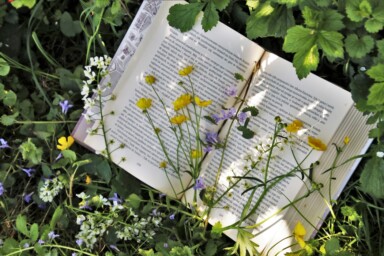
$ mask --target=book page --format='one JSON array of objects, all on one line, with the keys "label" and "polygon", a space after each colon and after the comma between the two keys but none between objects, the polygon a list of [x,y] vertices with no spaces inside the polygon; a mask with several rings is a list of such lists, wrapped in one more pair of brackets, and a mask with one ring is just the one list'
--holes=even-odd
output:
[{"label": "book page", "polygon": [[[233,77],[236,72],[246,75],[250,74],[255,62],[265,50],[223,24],[218,24],[213,30],[206,33],[201,28],[200,21],[196,21],[196,25],[189,33],[181,33],[168,25],[167,17],[169,8],[178,1],[164,1],[140,45],[128,64],[113,93],[117,100],[107,102],[102,110],[106,115],[104,122],[108,131],[108,141],[112,140],[113,161],[136,177],[160,191],[174,196],[184,189],[191,177],[184,172],[180,172],[182,181],[178,183],[178,175],[172,172],[166,173],[159,167],[159,163],[166,160],[155,134],[146,117],[136,105],[138,99],[144,97],[153,99],[152,106],[148,111],[156,127],[162,130],[160,134],[171,157],[176,158],[177,140],[173,134],[166,114],[151,87],[144,82],[145,75],[152,75],[156,77],[155,87],[164,101],[170,116],[175,114],[172,108],[172,102],[179,96],[186,92],[177,84],[181,80],[187,88],[189,83],[187,78],[178,76],[178,70],[192,64],[195,68],[191,76],[196,94],[203,100],[211,99],[215,102],[202,115],[216,113],[220,107],[229,103],[227,93],[228,88],[235,86],[241,88],[242,84]],[[100,135],[88,135],[85,140],[86,144],[98,151],[105,150],[105,145]],[[179,169],[187,170],[185,162]],[[123,149],[119,148],[120,143],[124,145]]]},{"label": "book page", "polygon": [[[238,126],[236,122],[231,132],[221,170],[218,175],[218,170],[221,158],[221,149],[210,153],[211,159],[205,167],[203,178],[205,185],[209,187],[218,181],[218,195],[224,191],[237,181],[239,181],[221,201],[217,208],[213,211],[211,221],[212,225],[219,220],[223,226],[230,225],[239,219],[246,200],[251,196],[251,192],[243,193],[248,188],[254,186],[258,183],[248,179],[240,180],[234,177],[245,175],[249,177],[265,180],[265,169],[267,161],[267,155],[260,152],[266,151],[271,143],[271,137],[275,124],[275,117],[279,116],[284,122],[289,123],[296,119],[302,120],[304,126],[295,139],[295,146],[285,145],[275,153],[269,165],[268,180],[288,172],[297,166],[296,161],[302,162],[302,168],[307,168],[321,157],[323,152],[317,151],[312,151],[307,142],[307,137],[312,136],[320,139],[329,146],[331,140],[353,103],[350,94],[346,91],[312,74],[303,80],[299,80],[291,63],[270,53],[264,55],[260,70],[254,80],[249,90],[247,105],[258,107],[259,115],[252,118],[248,127],[256,133],[255,137],[249,140],[244,139],[236,128]],[[270,218],[254,230],[255,240],[261,248],[265,247],[270,238],[276,236],[277,241],[292,235],[293,229],[289,228],[284,212],[277,213],[286,205],[293,200],[304,185],[306,179],[302,180],[300,175],[285,178],[269,191],[254,215],[242,224],[242,226],[251,226]],[[263,192],[263,188],[258,188],[253,196],[253,206]],[[220,137],[224,138],[230,124],[227,123]],[[226,234],[236,240],[236,232],[231,231]]]}]

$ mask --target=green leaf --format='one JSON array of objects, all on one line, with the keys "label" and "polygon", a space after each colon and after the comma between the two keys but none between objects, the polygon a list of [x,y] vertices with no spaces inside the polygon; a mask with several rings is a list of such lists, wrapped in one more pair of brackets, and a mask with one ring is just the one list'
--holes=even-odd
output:
[{"label": "green leaf", "polygon": [[245,80],[243,76],[239,73],[235,73],[234,76],[236,80],[243,81]]},{"label": "green leaf", "polygon": [[58,221],[59,223],[61,216],[62,218],[63,213],[63,209],[61,205],[59,205],[55,210],[55,211],[52,217],[51,216],[50,225],[50,229],[53,230],[54,230],[57,223]]},{"label": "green leaf", "polygon": [[376,45],[378,52],[378,57],[380,61],[381,59],[381,62],[384,62],[384,39],[380,40],[376,40]]},{"label": "green leaf", "polygon": [[8,74],[10,71],[10,67],[8,63],[2,58],[0,58],[0,76],[4,76],[8,75]]},{"label": "green leaf", "polygon": [[294,26],[287,31],[287,35],[285,38],[283,46],[283,50],[286,52],[293,53],[300,51],[308,51],[308,50],[313,48],[313,47],[316,43],[315,30],[307,28],[305,28],[302,26]]},{"label": "green leaf", "polygon": [[39,227],[37,223],[35,223],[31,225],[30,232],[30,238],[32,242],[36,242],[39,236]]},{"label": "green leaf", "polygon": [[280,4],[284,4],[288,7],[290,8],[294,7],[298,5],[298,0],[276,0],[274,1]]},{"label": "green leaf", "polygon": [[314,45],[311,49],[307,50],[300,51],[295,54],[293,60],[293,64],[296,69],[296,73],[299,79],[301,79],[305,77],[312,71],[316,70],[317,67],[319,62],[319,53],[316,45]]},{"label": "green leaf", "polygon": [[325,10],[319,11],[312,9],[308,7],[304,7],[302,14],[304,18],[305,22],[306,25],[311,28],[315,28],[318,30],[337,31],[343,28],[344,28],[343,17],[344,16],[335,10]]},{"label": "green leaf", "polygon": [[332,0],[316,0],[316,4],[320,7],[328,7],[330,4],[331,6]]},{"label": "green leaf", "polygon": [[338,239],[334,237],[333,237],[326,241],[325,245],[325,249],[327,253],[327,255],[332,255],[336,253],[340,248],[340,244]]},{"label": "green leaf", "polygon": [[246,139],[250,139],[254,137],[255,133],[251,130],[245,126],[238,126],[237,129],[242,132],[242,137]]},{"label": "green leaf", "polygon": [[103,179],[107,183],[111,181],[112,176],[112,172],[109,164],[107,160],[101,156],[89,154],[90,155],[86,155],[88,159],[92,161],[90,164],[85,165],[81,167],[82,169],[83,170],[89,174],[97,175],[98,177]]},{"label": "green leaf", "polygon": [[215,240],[209,240],[206,245],[205,248],[204,255],[207,256],[212,256],[216,255],[217,251],[217,244],[213,241]]},{"label": "green leaf", "polygon": [[202,27],[204,30],[206,32],[210,30],[217,24],[219,20],[219,16],[214,4],[213,3],[211,0],[207,5],[204,11],[204,14],[202,20]]},{"label": "green leaf", "polygon": [[384,63],[381,63],[371,67],[366,73],[373,79],[378,82],[384,82]]},{"label": "green leaf", "polygon": [[372,11],[370,3],[366,0],[348,0],[346,3],[346,12],[349,19],[356,22],[362,21],[365,18],[369,17]]},{"label": "green leaf", "polygon": [[11,5],[17,9],[18,9],[24,6],[30,8],[28,9],[32,9],[34,6],[36,2],[36,0],[16,0],[11,2]]},{"label": "green leaf", "polygon": [[111,9],[110,9],[112,14],[116,14],[120,12],[121,11],[121,7],[120,2],[119,0],[114,0],[112,4]]},{"label": "green leaf", "polygon": [[102,8],[104,8],[108,6],[110,2],[109,0],[95,0],[95,7]]},{"label": "green leaf", "polygon": [[3,101],[4,105],[5,105],[10,107],[15,105],[16,104],[17,96],[13,91],[9,90],[7,92],[6,90],[4,96]]},{"label": "green leaf", "polygon": [[19,244],[15,239],[11,238],[7,238],[4,242],[4,243],[0,249],[4,254],[5,255],[7,255],[20,250]]},{"label": "green leaf", "polygon": [[255,106],[249,106],[244,108],[243,108],[241,112],[250,112],[253,117],[258,115],[259,111],[258,110]]},{"label": "green leaf", "polygon": [[79,21],[73,21],[72,17],[71,16],[68,12],[65,12],[61,15],[60,20],[60,27],[61,31],[65,36],[69,37],[73,37],[83,31],[82,30],[82,29]]},{"label": "green leaf", "polygon": [[134,194],[128,195],[130,196],[126,199],[127,201],[128,203],[129,201],[130,206],[135,209],[139,209],[142,199],[137,195],[133,193]]},{"label": "green leaf", "polygon": [[77,159],[76,153],[74,151],[67,149],[69,150],[64,150],[60,152],[62,153],[64,158],[68,159],[72,162],[75,162]]},{"label": "green leaf", "polygon": [[377,198],[384,198],[384,186],[382,185],[384,182],[384,159],[375,156],[373,157],[367,161],[360,177],[361,188],[366,192],[372,195]]},{"label": "green leaf", "polygon": [[382,83],[376,83],[371,86],[369,91],[370,91],[367,102],[368,105],[380,105],[384,104],[384,82],[380,82]]},{"label": "green leaf", "polygon": [[16,121],[16,117],[18,117],[19,113],[20,112],[15,112],[14,114],[10,115],[6,115],[4,114],[2,115],[0,120],[3,125],[5,126],[9,126],[15,123]]},{"label": "green leaf", "polygon": [[335,31],[325,31],[323,30],[319,32],[317,41],[319,49],[322,49],[327,57],[336,58],[342,58],[344,55],[344,51],[343,47],[344,45],[342,40],[344,36],[340,33]]},{"label": "green leaf", "polygon": [[79,91],[81,81],[77,75],[72,73],[72,72],[64,68],[57,68],[56,71],[60,78],[60,85],[62,89],[75,91]]},{"label": "green leaf", "polygon": [[353,58],[361,58],[365,56],[373,49],[374,45],[374,40],[371,36],[367,35],[364,36],[360,38],[355,34],[351,34],[350,36],[349,34],[345,40],[345,47],[348,54]]},{"label": "green leaf", "polygon": [[219,11],[222,11],[226,8],[230,2],[230,0],[212,0],[216,7]]},{"label": "green leaf", "polygon": [[28,237],[30,236],[29,229],[28,231],[27,224],[27,220],[26,216],[22,215],[18,215],[16,221],[16,227],[17,231],[23,234]]},{"label": "green leaf", "polygon": [[383,29],[384,23],[374,18],[370,18],[372,19],[367,20],[364,25],[366,30],[371,33],[376,33]]},{"label": "green leaf", "polygon": [[190,3],[188,4],[177,4],[172,6],[169,11],[169,15],[167,17],[170,26],[180,29],[181,32],[185,32],[191,30],[194,24],[195,24],[196,18],[197,16],[204,7],[206,3]]},{"label": "green leaf", "polygon": [[36,165],[41,163],[41,162],[43,151],[41,148],[37,148],[30,138],[27,139],[29,140],[23,143],[19,146],[19,151],[21,152],[23,160],[29,160],[32,165]]}]

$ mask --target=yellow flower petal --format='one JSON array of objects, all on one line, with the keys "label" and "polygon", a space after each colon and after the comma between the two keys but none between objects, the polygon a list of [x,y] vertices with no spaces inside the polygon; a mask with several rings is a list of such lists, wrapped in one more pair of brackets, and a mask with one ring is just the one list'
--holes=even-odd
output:
[{"label": "yellow flower petal", "polygon": [[294,236],[296,241],[297,241],[301,248],[305,248],[306,244],[305,240],[304,239],[305,234],[306,236],[306,232],[305,228],[300,221],[298,221],[294,229]]},{"label": "yellow flower petal", "polygon": [[198,158],[202,156],[202,152],[198,150],[192,150],[191,153],[191,157],[194,159]]},{"label": "yellow flower petal", "polygon": [[92,180],[90,176],[86,175],[85,183],[87,184],[91,184]]},{"label": "yellow flower petal", "polygon": [[74,143],[74,138],[72,136],[68,136],[67,138],[63,136],[58,139],[58,142],[57,149],[62,150],[62,151],[67,149],[71,147],[70,146]]},{"label": "yellow flower petal", "polygon": [[294,120],[293,121],[293,122],[287,125],[286,130],[287,132],[294,133],[298,132],[303,126],[303,124],[300,120],[296,119]]},{"label": "yellow flower petal", "polygon": [[316,150],[323,151],[325,151],[327,149],[327,145],[324,144],[321,140],[314,137],[309,136],[308,138],[308,142],[309,146]]},{"label": "yellow flower petal", "polygon": [[188,118],[184,115],[177,115],[173,117],[170,120],[171,123],[177,125],[179,125],[188,120]]},{"label": "yellow flower petal", "polygon": [[183,94],[173,102],[175,112],[185,107],[192,102],[192,96],[189,94]]},{"label": "yellow flower petal", "polygon": [[141,98],[137,101],[136,105],[142,110],[145,111],[150,108],[152,103],[152,99],[148,98]]},{"label": "yellow flower petal", "polygon": [[194,99],[196,104],[197,105],[201,107],[205,107],[209,106],[212,102],[212,100],[201,101],[199,97],[197,96],[196,95]]},{"label": "yellow flower petal", "polygon": [[151,75],[147,75],[146,77],[145,75],[145,82],[150,85],[151,85],[156,82],[156,78],[155,77]]},{"label": "yellow flower petal", "polygon": [[194,69],[194,67],[192,66],[188,66],[180,70],[179,71],[179,75],[182,76],[186,76],[190,74]]},{"label": "yellow flower petal", "polygon": [[344,143],[345,145],[349,144],[350,140],[350,139],[347,135],[344,139]]}]

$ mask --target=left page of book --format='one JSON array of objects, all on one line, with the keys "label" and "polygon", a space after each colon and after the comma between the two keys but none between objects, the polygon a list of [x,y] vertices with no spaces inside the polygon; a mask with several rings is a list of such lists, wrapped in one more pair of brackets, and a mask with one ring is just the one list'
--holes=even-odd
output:
[{"label": "left page of book", "polygon": [[[171,157],[176,158],[177,140],[172,131],[167,116],[150,85],[146,84],[144,77],[149,74],[156,77],[155,87],[168,109],[171,116],[175,114],[172,108],[172,103],[178,96],[186,92],[177,84],[181,79],[187,87],[189,83],[187,78],[178,76],[178,70],[189,65],[196,67],[191,76],[194,83],[195,93],[203,100],[211,99],[214,103],[204,110],[208,113],[217,113],[222,106],[228,104],[227,92],[230,87],[237,86],[241,89],[243,82],[238,82],[233,75],[238,72],[246,76],[251,73],[255,62],[263,55],[264,49],[228,27],[220,23],[212,30],[206,33],[202,29],[199,20],[190,32],[182,33],[168,25],[167,17],[170,7],[179,1],[164,1],[136,52],[130,60],[113,93],[117,98],[112,101],[108,101],[103,108],[105,128],[108,132],[106,141],[109,143],[113,161],[133,175],[152,187],[164,193],[174,196],[185,189],[192,178],[182,170],[187,170],[186,163],[181,163],[180,173],[167,172],[159,168],[159,163],[166,159],[155,134],[146,117],[136,105],[137,100],[144,97],[153,99],[152,106],[148,111],[155,126],[161,130],[160,134]],[[106,147],[103,137],[99,135],[88,135],[83,142],[97,152],[102,152]],[[95,123],[93,130],[99,124]],[[119,148],[122,143],[125,148]]]}]

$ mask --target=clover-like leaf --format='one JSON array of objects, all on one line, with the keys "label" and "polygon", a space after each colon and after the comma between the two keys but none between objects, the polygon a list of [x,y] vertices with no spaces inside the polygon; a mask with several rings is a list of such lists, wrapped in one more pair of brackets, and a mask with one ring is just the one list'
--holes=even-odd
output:
[{"label": "clover-like leaf", "polygon": [[205,5],[205,3],[190,3],[188,4],[177,4],[172,6],[169,11],[169,15],[167,17],[170,26],[177,28],[182,32],[190,31],[195,23],[197,15],[201,12]]},{"label": "clover-like leaf", "polygon": [[380,82],[382,83],[376,83],[371,86],[369,91],[370,91],[367,102],[368,105],[380,105],[384,104],[384,82]]},{"label": "clover-like leaf", "polygon": [[353,58],[362,58],[372,50],[374,46],[374,40],[370,35],[366,35],[360,38],[355,34],[351,34],[350,36],[349,34],[345,40],[345,48],[348,54]]},{"label": "clover-like leaf", "polygon": [[2,58],[0,58],[0,76],[4,76],[8,75],[9,71],[10,71],[10,67],[8,63]]},{"label": "clover-like leaf", "polygon": [[372,9],[370,3],[366,0],[349,0],[347,1],[346,2],[346,11],[348,18],[352,21],[358,22],[363,20],[364,18],[368,18],[372,11]]},{"label": "clover-like leaf", "polygon": [[15,123],[16,122],[16,118],[19,114],[19,112],[15,112],[15,113],[11,115],[7,115],[3,114],[0,119],[1,124],[5,126],[9,126]]},{"label": "clover-like leaf", "polygon": [[367,161],[360,177],[361,188],[366,192],[376,197],[377,198],[384,198],[384,186],[381,185],[384,183],[384,159],[382,158],[377,157],[373,157]]},{"label": "clover-like leaf", "polygon": [[17,96],[13,91],[9,90],[6,90],[3,99],[4,106],[5,105],[10,107],[15,105],[17,100]]},{"label": "clover-like leaf", "polygon": [[204,10],[204,14],[202,20],[202,27],[204,30],[206,32],[212,29],[217,24],[219,20],[219,16],[218,11],[217,11],[215,6],[212,1],[210,1]]},{"label": "clover-like leaf", "polygon": [[60,27],[61,31],[65,36],[69,37],[73,37],[77,34],[79,34],[82,30],[81,26],[79,21],[73,21],[72,17],[71,16],[68,12],[65,12],[61,15],[60,20]]}]

